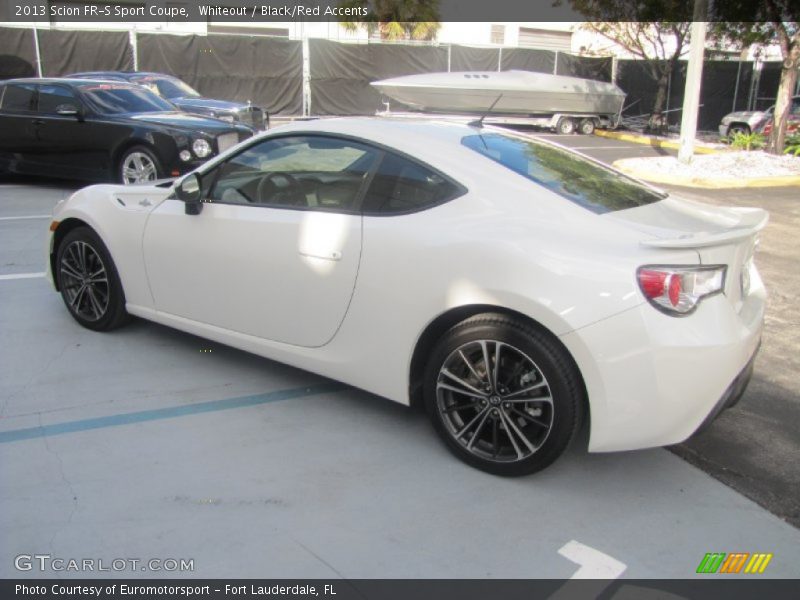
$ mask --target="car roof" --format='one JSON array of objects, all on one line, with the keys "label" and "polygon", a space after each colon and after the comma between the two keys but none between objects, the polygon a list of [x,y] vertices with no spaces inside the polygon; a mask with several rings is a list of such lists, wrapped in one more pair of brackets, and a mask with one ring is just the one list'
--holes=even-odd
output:
[{"label": "car roof", "polygon": [[[4,84],[18,83],[39,84],[54,84],[58,83],[72,85],[84,85],[88,83],[109,83],[108,80],[104,80],[100,78],[95,79],[62,77],[64,78],[19,78],[11,79],[1,82]],[[124,84],[129,82],[120,82]]]},{"label": "car roof", "polygon": [[157,77],[174,78],[174,76],[166,74],[153,72],[133,71],[90,71],[88,72],[81,72],[72,74],[72,77],[81,78],[92,76],[100,78],[105,77],[118,77],[128,80],[139,77]]}]

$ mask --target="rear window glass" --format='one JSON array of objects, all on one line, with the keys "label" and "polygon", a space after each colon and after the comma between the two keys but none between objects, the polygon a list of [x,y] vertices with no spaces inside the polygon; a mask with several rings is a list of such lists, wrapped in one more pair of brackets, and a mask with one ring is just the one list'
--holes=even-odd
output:
[{"label": "rear window glass", "polygon": [[35,88],[32,84],[8,84],[2,96],[2,109],[13,111],[28,111],[32,110],[33,99]]},{"label": "rear window glass", "polygon": [[565,150],[528,139],[494,133],[468,135],[461,140],[463,145],[523,176],[568,200],[598,214],[642,206],[660,201],[664,196],[620,174]]}]

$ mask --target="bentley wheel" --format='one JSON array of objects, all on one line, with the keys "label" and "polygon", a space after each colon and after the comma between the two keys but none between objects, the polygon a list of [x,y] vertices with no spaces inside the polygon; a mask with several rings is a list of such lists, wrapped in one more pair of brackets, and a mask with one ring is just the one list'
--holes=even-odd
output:
[{"label": "bentley wheel", "polygon": [[122,157],[119,164],[119,180],[124,184],[133,184],[146,183],[158,179],[161,175],[161,168],[158,160],[154,154],[146,148],[139,146],[128,150]]},{"label": "bentley wheel", "polygon": [[434,349],[426,371],[424,392],[427,409],[438,432],[453,453],[468,464],[494,474],[510,476],[526,475],[545,468],[564,452],[579,426],[584,389],[577,369],[564,348],[547,334],[502,315],[481,315],[464,321],[448,331]]},{"label": "bentley wheel", "polygon": [[60,244],[57,252],[55,273],[63,299],[70,313],[81,325],[94,330],[111,330],[125,323],[130,318],[125,309],[124,294],[113,262],[104,244],[90,228],[80,227],[68,233]]}]

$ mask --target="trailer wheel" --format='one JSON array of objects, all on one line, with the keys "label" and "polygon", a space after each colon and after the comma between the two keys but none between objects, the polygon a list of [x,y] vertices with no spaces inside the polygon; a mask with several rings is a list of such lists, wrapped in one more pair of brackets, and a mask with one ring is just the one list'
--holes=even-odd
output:
[{"label": "trailer wheel", "polygon": [[590,118],[586,118],[581,120],[578,126],[578,130],[580,134],[586,135],[590,135],[594,133],[596,126],[594,120]]},{"label": "trailer wheel", "polygon": [[566,135],[573,134],[576,130],[576,125],[575,120],[569,117],[561,117],[556,126],[556,132],[559,134]]}]

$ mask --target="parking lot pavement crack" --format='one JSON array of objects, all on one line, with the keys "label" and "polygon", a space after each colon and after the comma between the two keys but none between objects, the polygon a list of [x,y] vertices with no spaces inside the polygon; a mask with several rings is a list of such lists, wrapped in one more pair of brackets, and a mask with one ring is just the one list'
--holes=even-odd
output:
[{"label": "parking lot pavement crack", "polygon": [[[47,452],[55,457],[57,461],[60,475],[63,482],[69,491],[72,503],[72,507],[64,525],[60,528],[54,528],[49,545],[52,555],[55,555],[54,543],[56,537],[60,531],[70,525],[78,507],[78,497],[71,481],[67,478],[64,467],[63,461],[60,455],[51,446],[47,436],[42,437]],[[41,419],[41,413],[38,417],[40,427],[44,426]]]},{"label": "parking lot pavement crack", "polygon": [[335,573],[340,579],[346,580],[347,578],[338,570],[332,565],[300,541],[292,538],[294,542],[298,544],[301,547],[308,553]]}]

